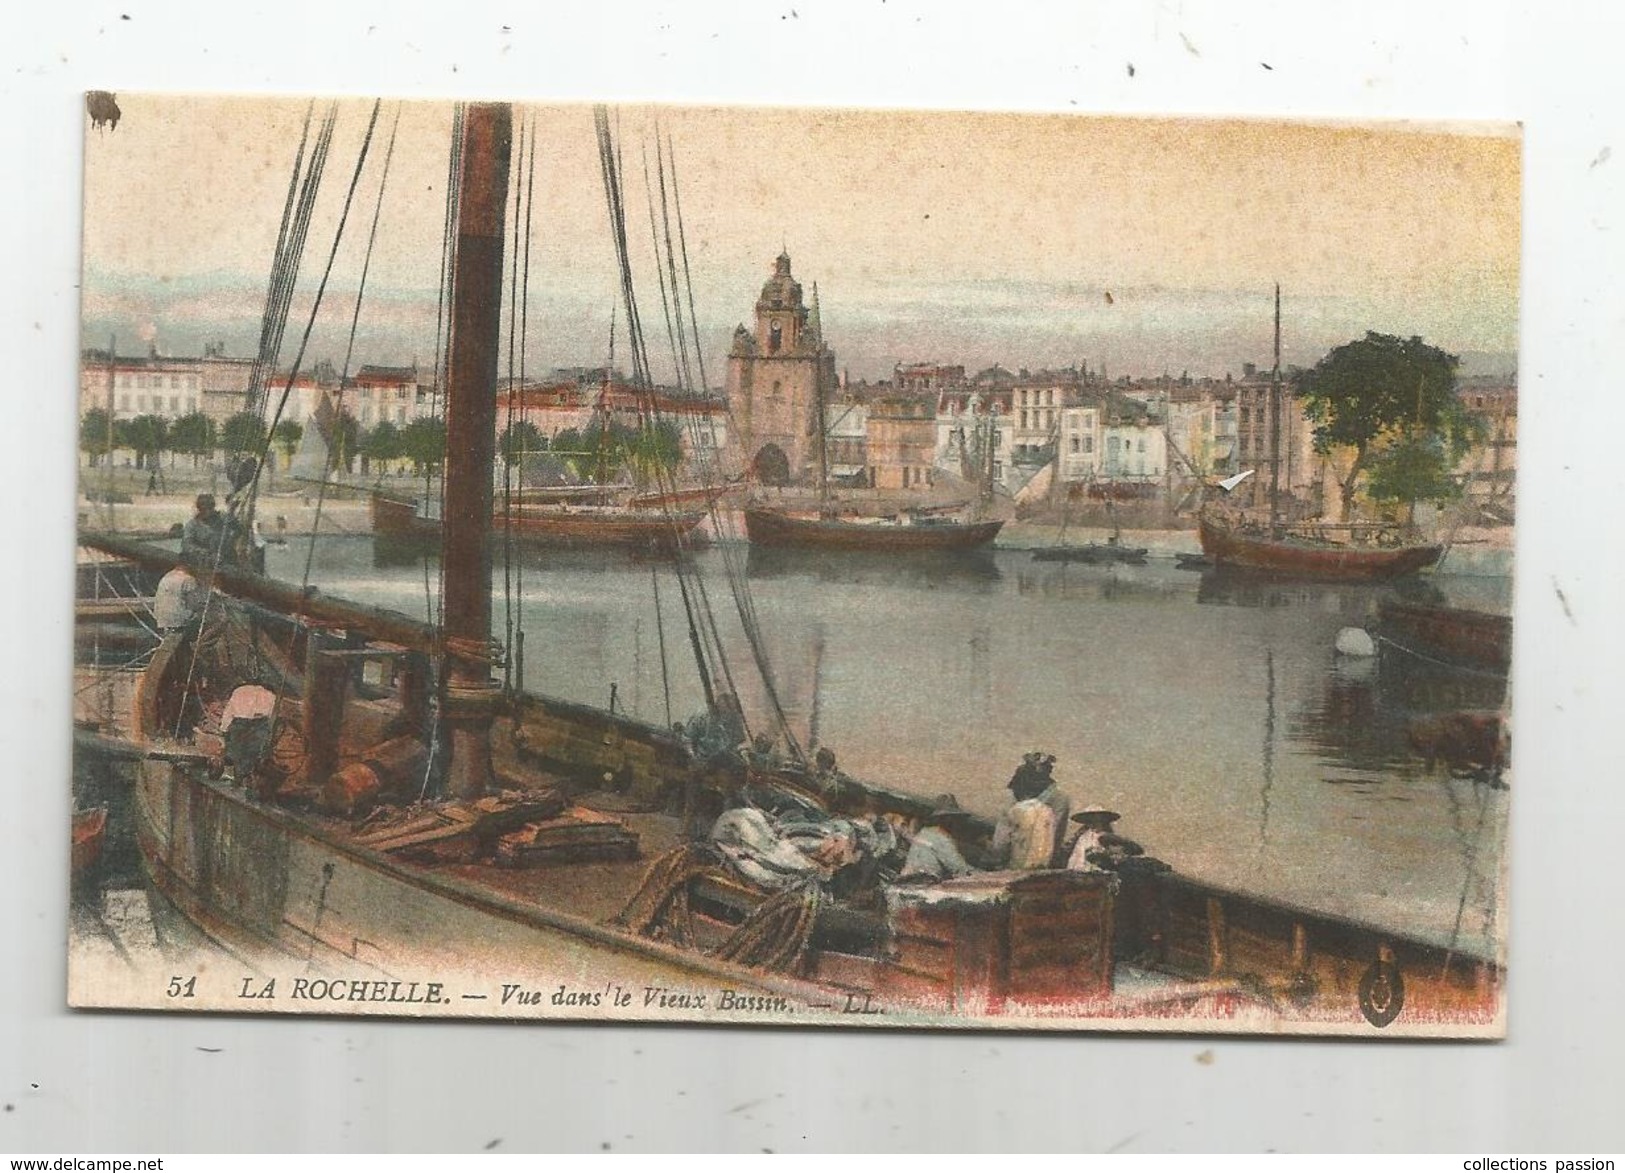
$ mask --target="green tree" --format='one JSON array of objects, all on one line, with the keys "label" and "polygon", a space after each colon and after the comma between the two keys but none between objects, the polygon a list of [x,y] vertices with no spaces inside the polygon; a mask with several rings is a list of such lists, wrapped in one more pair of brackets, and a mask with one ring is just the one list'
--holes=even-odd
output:
[{"label": "green tree", "polygon": [[200,459],[213,453],[217,440],[217,430],[214,421],[201,411],[194,411],[175,420],[169,429],[169,445],[172,451],[192,456],[194,469],[198,466]]},{"label": "green tree", "polygon": [[384,462],[400,458],[403,454],[402,434],[400,429],[390,420],[382,420],[368,431],[361,443],[363,457],[371,461]]},{"label": "green tree", "polygon": [[90,456],[92,467],[98,463],[98,459],[106,456],[109,451],[109,417],[105,409],[92,408],[83,415],[79,435],[79,448]]},{"label": "green tree", "polygon": [[[596,421],[581,433],[578,454],[571,461],[580,479],[603,483],[609,483],[617,479],[620,469],[626,462],[637,433],[617,422],[611,421],[606,424]],[[555,440],[555,450],[562,448],[562,444]]]},{"label": "green tree", "polygon": [[282,452],[286,460],[291,463],[303,436],[303,426],[294,420],[281,420],[273,430],[273,442]]},{"label": "green tree", "polygon": [[506,463],[511,466],[516,463],[524,453],[543,450],[546,445],[538,428],[531,422],[521,419],[513,422],[503,431],[499,439],[498,449]]},{"label": "green tree", "polygon": [[1444,437],[1430,435],[1409,435],[1399,439],[1376,452],[1370,461],[1367,493],[1376,502],[1406,504],[1409,518],[1413,521],[1415,504],[1420,500],[1442,504],[1462,495],[1461,485],[1451,474],[1455,462],[1450,457]]},{"label": "green tree", "polygon": [[265,427],[262,418],[256,412],[244,411],[233,415],[226,420],[220,431],[221,446],[231,455],[250,454],[257,457],[265,442]]},{"label": "green tree", "polygon": [[389,460],[400,458],[403,454],[402,437],[401,429],[392,421],[382,420],[368,433],[367,446],[370,454],[374,459]]},{"label": "green tree", "polygon": [[156,468],[160,454],[166,450],[168,439],[168,424],[162,417],[152,414],[144,414],[122,422],[116,428],[118,444],[135,450],[137,468]]},{"label": "green tree", "polygon": [[417,473],[421,475],[424,471],[438,468],[445,456],[445,426],[442,420],[431,418],[420,418],[410,422],[400,433],[401,455],[411,460]]},{"label": "green tree", "polygon": [[641,429],[631,438],[627,451],[631,463],[640,480],[648,481],[660,473],[675,470],[682,458],[681,440],[677,426],[669,420],[660,420]]},{"label": "green tree", "polygon": [[1406,439],[1437,439],[1445,451],[1457,451],[1473,431],[1467,413],[1454,391],[1458,358],[1415,337],[1407,339],[1368,331],[1365,337],[1335,348],[1310,369],[1296,373],[1293,388],[1313,424],[1316,451],[1327,455],[1342,449],[1352,456],[1340,488],[1342,518],[1348,520],[1360,479],[1369,470],[1377,453]]},{"label": "green tree", "polygon": [[342,409],[335,414],[331,430],[329,467],[335,470],[342,467],[346,473],[353,471],[354,461],[362,448],[360,424],[348,410]]}]

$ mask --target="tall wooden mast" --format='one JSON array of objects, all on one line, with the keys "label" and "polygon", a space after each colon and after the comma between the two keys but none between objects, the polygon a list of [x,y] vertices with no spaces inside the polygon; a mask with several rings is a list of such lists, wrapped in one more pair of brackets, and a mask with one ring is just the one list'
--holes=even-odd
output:
[{"label": "tall wooden mast", "polygon": [[452,289],[452,335],[448,366],[445,495],[442,548],[445,582],[443,622],[449,674],[442,717],[451,751],[445,790],[456,798],[477,797],[488,789],[492,776],[489,734],[499,692],[492,677],[490,660],[493,481],[505,221],[512,136],[512,110],[507,104],[471,104],[465,115],[457,246]]},{"label": "tall wooden mast", "polygon": [[815,444],[820,517],[828,518],[834,514],[830,501],[828,447],[828,416],[823,358],[824,350],[817,286],[815,281],[813,289],[813,298],[811,332],[815,348],[814,399],[812,426]]}]

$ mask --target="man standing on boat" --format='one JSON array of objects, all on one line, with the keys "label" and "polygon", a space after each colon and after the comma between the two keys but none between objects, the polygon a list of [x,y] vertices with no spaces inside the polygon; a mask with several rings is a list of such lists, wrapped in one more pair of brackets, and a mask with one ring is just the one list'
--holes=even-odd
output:
[{"label": "man standing on boat", "polygon": [[989,854],[991,866],[1022,870],[1046,869],[1056,866],[1061,858],[1071,801],[1054,782],[1052,773],[1055,760],[1053,756],[1034,752],[1026,755],[1007,785],[1015,799],[996,826]]},{"label": "man standing on boat", "polygon": [[246,787],[250,785],[256,772],[268,756],[272,745],[277,698],[271,690],[256,682],[239,685],[231,694],[220,717],[220,729],[224,744],[223,759],[227,778]]},{"label": "man standing on boat", "polygon": [[902,881],[937,881],[970,874],[975,870],[965,859],[958,841],[967,831],[975,816],[960,807],[952,794],[940,796],[933,809],[924,819],[922,828],[914,837],[899,876]]},{"label": "man standing on boat", "polygon": [[212,569],[219,562],[229,561],[230,552],[226,545],[226,519],[216,508],[216,501],[212,493],[201,493],[196,498],[194,516],[185,523],[182,532],[181,559],[197,568]]}]

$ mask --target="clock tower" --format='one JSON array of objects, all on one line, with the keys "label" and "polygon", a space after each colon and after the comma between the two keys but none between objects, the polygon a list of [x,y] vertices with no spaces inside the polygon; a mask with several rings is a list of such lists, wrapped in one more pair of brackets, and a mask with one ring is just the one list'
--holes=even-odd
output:
[{"label": "clock tower", "polygon": [[733,434],[752,476],[765,485],[812,484],[816,479],[816,435],[820,382],[826,397],[835,386],[835,358],[822,342],[815,295],[811,308],[804,303],[802,286],[793,278],[789,254],[780,253],[755,305],[755,332],[738,325],[728,357],[726,390],[733,420]]}]

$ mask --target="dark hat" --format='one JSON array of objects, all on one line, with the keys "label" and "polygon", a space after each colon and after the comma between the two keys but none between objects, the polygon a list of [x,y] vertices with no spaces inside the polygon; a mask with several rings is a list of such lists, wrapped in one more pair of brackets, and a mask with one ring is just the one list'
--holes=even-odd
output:
[{"label": "dark hat", "polygon": [[1119,813],[1098,805],[1093,805],[1084,808],[1072,814],[1071,821],[1086,822],[1095,820],[1116,821],[1122,817]]},{"label": "dark hat", "polygon": [[934,800],[932,809],[923,820],[924,825],[971,820],[975,817],[971,812],[962,809],[953,794],[942,794]]}]

